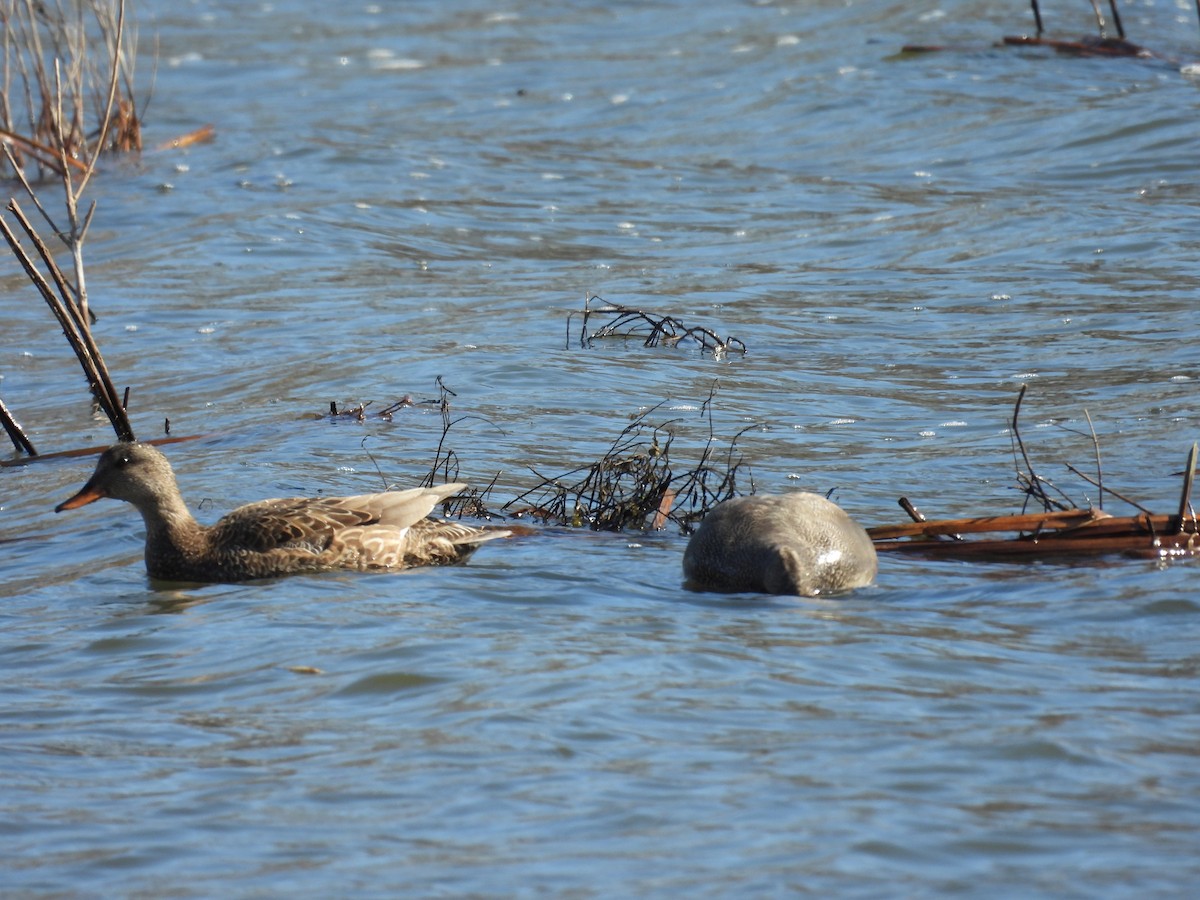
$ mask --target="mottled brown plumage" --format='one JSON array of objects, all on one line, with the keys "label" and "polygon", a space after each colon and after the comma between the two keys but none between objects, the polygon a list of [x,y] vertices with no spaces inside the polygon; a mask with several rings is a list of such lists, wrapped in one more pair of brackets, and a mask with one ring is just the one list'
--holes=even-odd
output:
[{"label": "mottled brown plumage", "polygon": [[510,535],[506,529],[474,527],[427,517],[440,501],[466,488],[460,483],[347,497],[315,499],[295,498],[265,500],[237,508],[209,528],[199,524],[186,507],[169,463],[162,453],[148,444],[120,443],[102,453],[92,476],[80,491],[55,509],[63,512],[105,497],[131,502],[141,513],[146,527],[145,561],[152,578],[177,581],[228,582],[331,569],[405,568],[465,561],[481,542]]},{"label": "mottled brown plumage", "polygon": [[866,531],[838,506],[820,495],[798,492],[775,496],[755,495],[725,501],[710,511],[684,551],[683,567],[687,587],[702,591],[751,592],[808,596],[836,592],[870,584],[876,573],[878,556]]}]

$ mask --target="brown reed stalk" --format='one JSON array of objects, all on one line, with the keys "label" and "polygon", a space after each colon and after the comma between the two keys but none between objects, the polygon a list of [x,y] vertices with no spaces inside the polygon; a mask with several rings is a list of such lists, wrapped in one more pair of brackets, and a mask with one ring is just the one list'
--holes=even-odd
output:
[{"label": "brown reed stalk", "polygon": [[134,436],[122,399],[118,394],[90,330],[86,307],[75,299],[70,286],[47,247],[15,200],[11,200],[8,208],[34,246],[42,263],[50,274],[50,281],[29,256],[4,218],[0,216],[0,231],[18,261],[57,319],[69,344],[79,360],[95,400],[111,421],[119,440],[132,441]]},{"label": "brown reed stalk", "polygon": [[[71,258],[72,279],[64,274],[51,251],[14,198],[6,208],[35,250],[36,263],[2,215],[0,229],[13,254],[55,316],[82,367],[96,403],[107,414],[119,440],[134,440],[124,400],[118,395],[91,331],[92,313],[89,304],[82,250],[96,207],[93,201],[82,214],[80,203],[103,151],[115,149],[140,149],[140,128],[132,92],[133,54],[126,26],[125,0],[86,0],[70,7],[33,0],[0,0],[0,33],[6,52],[0,96],[0,137],[6,161],[46,223],[65,246]],[[58,177],[63,189],[67,226],[61,227],[43,203],[26,170],[29,159],[36,163],[35,179],[50,171]],[[17,448],[33,455],[32,444],[7,413],[3,424]],[[30,129],[29,135],[19,135],[12,93],[21,91]],[[98,33],[103,60],[96,64],[90,41]],[[90,11],[96,26],[89,31],[84,10]],[[91,132],[87,126],[89,108],[97,125]]]},{"label": "brown reed stalk", "polygon": [[1200,444],[1193,443],[1184,472],[1177,515],[1153,514],[1150,510],[1108,485],[1101,486],[1100,448],[1091,417],[1087,416],[1097,467],[1095,478],[1068,464],[1066,468],[1081,479],[1138,510],[1137,515],[1116,517],[1097,507],[1051,509],[1051,504],[1062,506],[1044,495],[1044,486],[1051,483],[1037,474],[1017,428],[1020,406],[1026,390],[1022,385],[1012,417],[1014,456],[1019,453],[1028,471],[1017,470],[1017,479],[1027,496],[1043,498],[1046,511],[934,521],[927,520],[905,497],[899,501],[913,521],[867,528],[878,552],[900,552],[939,558],[979,559],[1036,558],[1077,558],[1116,553],[1155,558],[1200,556],[1200,522],[1192,509],[1191,496],[1200,449]]},{"label": "brown reed stalk", "polygon": [[1196,522],[1196,517],[1192,507],[1191,498],[1196,472],[1198,457],[1200,453],[1200,444],[1194,442],[1190,450],[1184,474],[1184,480],[1181,492],[1178,515],[1179,522],[1178,527],[1178,532],[1182,532],[1190,515],[1192,522]]},{"label": "brown reed stalk", "polygon": [[19,424],[13,417],[1,398],[0,400],[0,422],[14,445],[19,452],[24,452],[31,456],[36,456],[37,452],[34,446]]}]

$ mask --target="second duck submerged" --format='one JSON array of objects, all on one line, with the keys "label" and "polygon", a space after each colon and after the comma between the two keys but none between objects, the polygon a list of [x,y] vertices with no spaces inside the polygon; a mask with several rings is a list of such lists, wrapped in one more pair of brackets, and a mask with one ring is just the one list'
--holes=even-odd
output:
[{"label": "second duck submerged", "polygon": [[699,591],[753,592],[807,596],[837,592],[870,584],[877,571],[877,553],[867,532],[837,505],[819,495],[799,492],[775,496],[755,495],[732,499],[718,505],[707,515],[685,549],[683,568],[687,587]]}]

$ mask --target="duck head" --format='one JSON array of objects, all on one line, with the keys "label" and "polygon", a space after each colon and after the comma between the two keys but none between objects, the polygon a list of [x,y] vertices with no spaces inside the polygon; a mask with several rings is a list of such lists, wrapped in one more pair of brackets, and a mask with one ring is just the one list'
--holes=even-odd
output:
[{"label": "duck head", "polygon": [[139,507],[149,505],[166,490],[170,490],[175,483],[174,474],[165,456],[151,445],[138,443],[119,443],[105,450],[99,458],[93,475],[77,493],[55,507],[56,512],[78,508],[102,498],[123,500]]}]

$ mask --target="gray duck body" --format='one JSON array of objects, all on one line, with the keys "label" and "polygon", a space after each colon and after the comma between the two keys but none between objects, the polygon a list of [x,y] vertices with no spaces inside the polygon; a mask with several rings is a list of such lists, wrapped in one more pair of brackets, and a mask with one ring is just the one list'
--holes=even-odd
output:
[{"label": "gray duck body", "polygon": [[875,547],[864,529],[836,504],[816,494],[798,492],[779,495],[754,495],[725,501],[710,511],[690,540],[682,560],[686,586],[694,591],[751,592],[808,596],[838,592],[870,584],[878,570]]},{"label": "gray duck body", "polygon": [[474,527],[427,517],[440,501],[466,488],[460,483],[338,498],[290,498],[265,500],[237,508],[210,527],[199,525],[186,506],[167,458],[158,449],[146,444],[121,442],[101,454],[92,477],[78,493],[57,507],[56,511],[76,508],[103,497],[128,501],[140,511],[146,528],[145,563],[151,578],[175,581],[228,582],[332,569],[404,568],[462,562],[483,542],[511,534],[506,529]]}]

